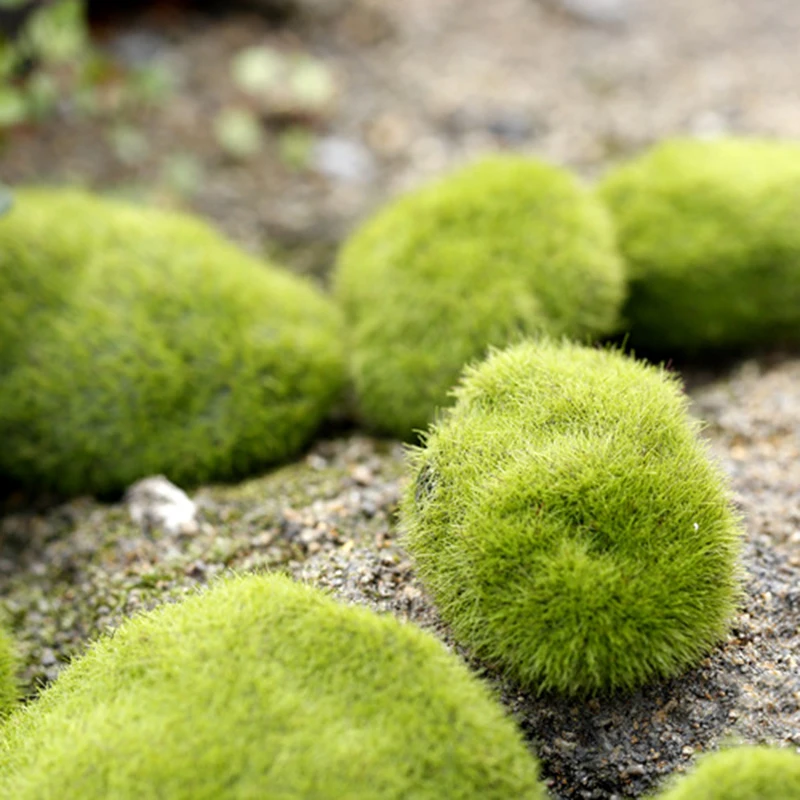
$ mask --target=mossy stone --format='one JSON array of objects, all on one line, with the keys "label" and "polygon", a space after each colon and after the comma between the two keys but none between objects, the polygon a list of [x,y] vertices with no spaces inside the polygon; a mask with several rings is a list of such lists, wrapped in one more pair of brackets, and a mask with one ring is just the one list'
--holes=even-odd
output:
[{"label": "mossy stone", "polygon": [[401,508],[406,542],[420,575],[457,638],[527,688],[574,695],[633,688],[651,680],[675,675],[696,662],[726,634],[740,591],[736,564],[741,534],[722,472],[711,460],[687,412],[686,400],[675,377],[617,352],[543,340],[518,344],[467,370],[455,394],[457,403],[409,456],[412,478]]},{"label": "mossy stone", "polygon": [[310,284],[244,254],[199,221],[184,216],[104,201],[72,191],[21,190],[16,193],[14,209],[0,220],[0,299],[6,312],[0,356],[0,473],[18,484],[65,494],[113,492],[148,474],[162,473],[180,485],[239,477],[292,456],[308,442],[345,383],[341,321],[337,309]]},{"label": "mossy stone", "polygon": [[694,353],[714,349],[735,349],[778,341],[800,342],[800,144],[732,138],[712,141],[678,140],[662,143],[645,154],[611,171],[600,185],[600,195],[615,216],[620,248],[629,266],[630,294],[624,313],[628,320],[631,344],[658,353]]},{"label": "mossy stone", "polygon": [[800,755],[789,749],[781,749],[762,746],[744,746],[727,749],[704,757],[692,773],[674,781],[671,787],[657,795],[657,800],[795,800],[800,797]]},{"label": "mossy stone", "polygon": [[236,578],[218,584],[205,593],[129,621],[69,666],[39,699],[9,718],[0,750],[0,796],[24,800],[94,800],[160,797],[170,800],[228,800],[260,797],[287,800],[425,799],[544,800],[535,760],[524,747],[520,734],[488,692],[436,639],[412,626],[362,608],[342,606],[315,590],[274,575]]},{"label": "mossy stone", "polygon": [[585,340],[614,331],[624,291],[623,266],[615,247],[610,217],[602,205],[567,170],[519,156],[492,156],[394,201],[356,231],[344,245],[334,272],[335,294],[343,306],[348,324],[352,374],[362,419],[377,430],[406,438],[429,423],[438,407],[448,404],[448,393],[465,364],[482,357],[490,345],[502,346],[521,337],[545,332]]}]

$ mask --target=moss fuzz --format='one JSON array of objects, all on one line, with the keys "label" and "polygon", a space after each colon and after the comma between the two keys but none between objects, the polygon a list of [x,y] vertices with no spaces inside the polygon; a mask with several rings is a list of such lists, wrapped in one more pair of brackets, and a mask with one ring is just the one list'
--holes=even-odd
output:
[{"label": "moss fuzz", "polygon": [[17,677],[18,661],[14,643],[8,632],[0,627],[0,719],[4,718],[14,707],[19,697],[19,689]]},{"label": "moss fuzz", "polygon": [[0,340],[0,475],[19,485],[66,494],[115,492],[146,474],[163,473],[179,485],[239,477],[296,454],[309,440],[341,390],[344,371],[340,324],[335,308],[308,284],[248,257],[199,222],[186,217],[102,201],[77,192],[18,191],[14,210],[0,220],[0,297],[4,310]]},{"label": "moss fuzz", "polygon": [[489,345],[502,346],[520,337],[544,331],[583,340],[614,331],[624,291],[622,265],[614,245],[611,222],[605,209],[566,171],[534,160],[509,156],[491,157],[392,203],[355,233],[342,250],[334,275],[335,292],[345,311],[349,327],[352,372],[362,417],[371,427],[405,438],[428,424],[438,406],[447,405],[449,388],[456,382],[464,364],[484,355]]},{"label": "moss fuzz", "polygon": [[723,476],[699,440],[677,380],[661,371],[613,352],[547,342],[528,342],[492,355],[486,362],[468,371],[455,393],[457,405],[428,435],[425,447],[411,452],[413,478],[402,505],[407,544],[421,576],[458,638],[532,690],[554,690],[568,694],[632,688],[652,679],[675,675],[694,663],[725,635],[740,590],[734,568],[739,548],[739,531]]},{"label": "moss fuzz", "polygon": [[760,746],[732,748],[704,757],[691,775],[674,780],[672,787],[658,795],[658,800],[790,800],[800,797],[800,755],[788,749],[779,749]]},{"label": "moss fuzz", "polygon": [[24,800],[165,797],[192,800],[256,797],[332,799],[353,798],[544,798],[535,762],[523,745],[518,732],[480,684],[430,635],[367,610],[339,605],[318,592],[275,575],[232,579],[204,594],[132,620],[71,665],[39,700],[14,714],[5,729],[0,760],[0,796]]},{"label": "moss fuzz", "polygon": [[632,344],[656,353],[693,353],[714,348],[732,349],[784,340],[800,342],[800,148],[797,144],[733,139],[712,141],[680,140],[661,144],[643,156],[609,173],[599,191],[615,216],[620,247],[629,265],[630,293],[625,313],[629,322]]}]

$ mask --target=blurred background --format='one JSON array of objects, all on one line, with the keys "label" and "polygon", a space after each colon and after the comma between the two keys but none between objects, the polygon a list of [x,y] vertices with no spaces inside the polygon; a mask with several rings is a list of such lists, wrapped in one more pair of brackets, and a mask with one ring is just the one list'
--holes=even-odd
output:
[{"label": "blurred background", "polygon": [[102,2],[93,0],[0,0],[0,182],[77,184],[137,200],[197,211],[245,247],[323,280],[341,237],[384,199],[488,150],[511,149],[541,155],[591,178],[609,164],[669,135],[717,136],[729,132],[800,138],[800,4],[794,0],[239,0],[208,2],[185,0]]}]

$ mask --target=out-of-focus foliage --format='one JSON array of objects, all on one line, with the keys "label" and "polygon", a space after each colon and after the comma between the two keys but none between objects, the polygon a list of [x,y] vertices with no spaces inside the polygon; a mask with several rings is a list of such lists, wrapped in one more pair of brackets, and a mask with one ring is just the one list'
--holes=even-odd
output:
[{"label": "out-of-focus foliage", "polygon": [[6,128],[36,119],[49,113],[54,108],[65,85],[74,83],[84,77],[92,55],[84,6],[81,0],[59,0],[47,3],[34,3],[17,0],[0,0],[0,117],[0,128]]},{"label": "out-of-focus foliage", "polygon": [[67,118],[88,115],[116,115],[132,107],[151,106],[163,102],[173,91],[174,79],[169,70],[159,62],[133,67],[121,66],[91,41],[85,1],[81,0],[0,0],[0,133],[25,125],[39,122],[57,113]]}]

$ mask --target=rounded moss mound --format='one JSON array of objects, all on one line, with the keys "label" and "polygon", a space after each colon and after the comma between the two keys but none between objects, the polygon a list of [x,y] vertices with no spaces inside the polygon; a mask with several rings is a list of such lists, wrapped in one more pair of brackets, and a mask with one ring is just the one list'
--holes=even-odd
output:
[{"label": "rounded moss mound", "polygon": [[262,797],[307,800],[374,798],[544,800],[544,792],[537,780],[537,766],[514,727],[481,684],[436,639],[411,626],[363,609],[339,605],[319,592],[275,575],[233,579],[204,594],[132,620],[71,665],[42,697],[10,718],[0,750],[0,796],[23,800],[60,797],[94,800],[163,797],[172,800],[221,800]]},{"label": "rounded moss mound", "polygon": [[18,699],[18,686],[16,673],[17,661],[13,639],[4,629],[0,628],[0,722],[12,710]]},{"label": "rounded moss mound", "polygon": [[800,797],[800,756],[793,751],[760,746],[756,747],[739,747],[725,750],[703,758],[693,773],[676,781],[670,789],[658,795],[658,800],[790,800]]},{"label": "rounded moss mound", "polygon": [[468,370],[456,392],[457,404],[428,435],[425,447],[411,452],[413,479],[402,504],[407,546],[423,579],[457,638],[534,691],[554,690],[571,695],[635,687],[648,680],[677,674],[700,658],[725,634],[740,591],[736,566],[740,534],[721,471],[709,460],[675,378],[615,352],[542,341],[521,343]]},{"label": "rounded moss mound", "polygon": [[666,143],[608,174],[599,191],[617,219],[619,246],[629,265],[630,292],[625,314],[630,323],[631,342],[655,352],[696,352],[706,349],[732,349],[779,340],[800,342],[800,145],[767,141],[730,139],[717,141],[678,140]]},{"label": "rounded moss mound", "polygon": [[187,484],[238,477],[293,455],[306,444],[343,387],[344,367],[341,322],[334,306],[309,284],[245,255],[200,222],[183,216],[123,205],[68,191],[25,190],[17,192],[14,209],[0,219],[0,298],[4,311],[0,332],[0,474],[16,483],[66,494],[116,491],[147,474],[164,473],[174,482]]},{"label": "rounded moss mound", "polygon": [[352,372],[362,416],[371,427],[403,437],[428,425],[437,407],[448,403],[448,393],[465,364],[483,356],[490,345],[502,346],[522,336],[543,332],[583,340],[614,331],[624,292],[623,267],[614,245],[611,220],[602,205],[565,170],[522,157],[491,157],[394,202],[354,234],[342,250],[334,275],[335,292],[343,307],[349,328]]}]

